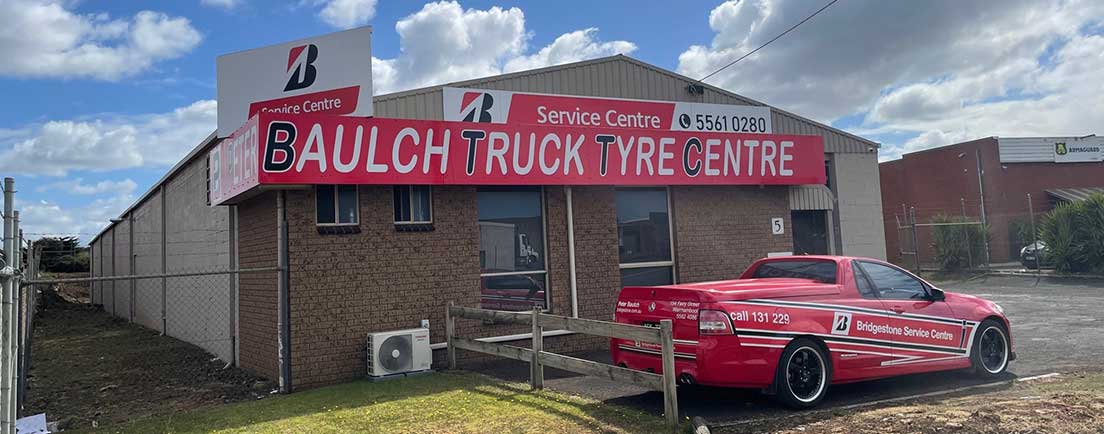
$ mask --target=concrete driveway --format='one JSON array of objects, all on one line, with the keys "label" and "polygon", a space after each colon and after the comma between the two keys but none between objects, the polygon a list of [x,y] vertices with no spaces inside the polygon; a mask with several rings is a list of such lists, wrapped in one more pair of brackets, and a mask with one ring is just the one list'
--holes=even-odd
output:
[{"label": "concrete driveway", "polygon": [[[944,290],[981,296],[1001,304],[1012,323],[1013,342],[1019,359],[1012,364],[1006,378],[1099,368],[1104,354],[1104,280],[1002,276],[977,278],[965,281],[936,282]],[[695,387],[679,389],[680,411],[686,416],[702,416],[713,424],[792,414],[791,410],[777,406],[770,398],[752,390]],[[832,387],[821,408],[827,408],[955,388],[982,383],[967,372],[944,372],[914,375]],[[614,403],[661,412],[663,407],[662,394],[636,387],[546,368],[546,388],[587,396]],[[502,362],[491,365],[486,373],[514,381],[528,381],[528,366],[523,363]],[[598,361],[609,362],[608,353],[598,352],[581,356]]]}]

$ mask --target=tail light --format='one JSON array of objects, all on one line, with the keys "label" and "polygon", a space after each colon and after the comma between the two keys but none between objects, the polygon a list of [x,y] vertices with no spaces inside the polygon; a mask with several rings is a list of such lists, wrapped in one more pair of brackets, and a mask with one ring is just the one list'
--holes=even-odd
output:
[{"label": "tail light", "polygon": [[726,312],[715,310],[700,310],[698,314],[699,330],[699,335],[729,335],[733,334],[732,326],[729,318]]}]

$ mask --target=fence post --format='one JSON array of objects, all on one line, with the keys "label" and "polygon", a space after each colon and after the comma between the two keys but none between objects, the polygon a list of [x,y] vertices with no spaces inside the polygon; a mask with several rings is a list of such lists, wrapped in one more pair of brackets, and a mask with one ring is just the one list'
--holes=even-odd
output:
[{"label": "fence post", "polygon": [[455,327],[456,319],[451,312],[454,302],[449,301],[448,306],[446,309],[446,348],[448,363],[448,369],[452,370],[456,370],[456,349],[453,342],[455,334]]},{"label": "fence post", "polygon": [[920,255],[921,247],[919,243],[917,232],[917,226],[915,207],[910,207],[909,212],[909,219],[911,223],[911,229],[913,241],[914,257],[914,261],[917,275],[921,274],[921,265]]},{"label": "fence post", "polygon": [[[137,256],[134,251],[134,222],[133,211],[127,214],[128,226],[128,266],[129,274],[138,274],[135,270],[136,260]],[[129,291],[128,314],[130,322],[135,322],[136,310],[136,280],[130,280],[129,285]]]},{"label": "fence post", "polygon": [[[2,325],[0,329],[0,385],[0,433],[6,434],[14,432],[14,422],[11,418],[10,408],[14,406],[9,373],[12,368],[13,361],[11,352],[14,348],[11,341],[11,329],[15,327],[14,320],[13,291],[14,277],[9,275],[3,276],[0,314]],[[4,269],[14,270],[13,257],[13,225],[14,179],[9,177],[4,179],[3,192],[3,231]]]},{"label": "fence post", "polygon": [[970,238],[969,227],[970,227],[967,223],[968,221],[965,204],[965,199],[960,197],[960,201],[963,219],[963,223],[962,227],[964,232],[966,243],[966,249],[968,260],[969,266],[972,270],[974,266],[972,261],[972,244]]},{"label": "fence post", "polygon": [[[159,191],[160,211],[160,256],[161,262],[160,266],[162,275],[168,273],[167,268],[167,224],[166,201],[166,186],[162,184]],[[161,336],[167,335],[167,279],[163,276],[160,280],[161,292]],[[102,298],[102,283],[101,285],[101,300]]]},{"label": "fence post", "polygon": [[1035,271],[1037,276],[1041,273],[1040,258],[1041,250],[1037,248],[1037,232],[1035,224],[1035,219],[1033,210],[1033,206],[1030,192],[1027,196],[1031,226],[1032,236],[1032,247],[1035,251],[1035,263],[1036,267]]},{"label": "fence post", "polygon": [[532,344],[531,377],[530,381],[532,390],[538,390],[543,388],[543,367],[540,362],[539,357],[540,352],[543,351],[543,329],[540,325],[539,318],[541,314],[541,307],[534,306],[532,313]]},{"label": "fence post", "polygon": [[675,369],[673,335],[673,322],[669,319],[660,320],[660,327],[662,354],[662,368],[664,399],[664,410],[667,423],[673,432],[677,432],[679,421]]},{"label": "fence post", "polygon": [[20,274],[23,270],[21,257],[22,251],[22,231],[20,227],[20,213],[17,209],[13,214],[13,233],[15,237],[13,244],[13,254],[11,258],[16,273],[12,281],[14,316],[14,321],[10,337],[13,349],[12,353],[11,372],[5,374],[11,377],[9,382],[11,398],[11,404],[9,420],[14,421],[18,419],[20,404],[18,397],[18,383],[19,373],[22,367],[21,353],[22,349],[20,345],[21,341],[23,315],[22,302],[22,292]]}]

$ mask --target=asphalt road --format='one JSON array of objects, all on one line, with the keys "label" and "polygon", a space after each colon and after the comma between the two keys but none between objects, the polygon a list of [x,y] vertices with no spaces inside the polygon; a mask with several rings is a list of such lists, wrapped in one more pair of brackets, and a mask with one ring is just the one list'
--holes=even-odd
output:
[{"label": "asphalt road", "polygon": [[[1012,363],[1005,379],[1056,372],[1099,369],[1104,351],[1104,280],[990,276],[961,281],[935,283],[942,289],[985,297],[1002,305],[1012,324],[1013,342],[1019,359]],[[702,416],[712,424],[789,415],[792,411],[774,404],[770,398],[752,390],[695,387],[679,389],[680,412],[685,416]],[[907,376],[831,387],[820,408],[829,408],[889,398],[953,389],[982,382],[966,372],[944,372]],[[659,413],[663,407],[662,394],[636,387],[546,368],[545,386],[555,390],[593,397],[607,402],[632,406]],[[486,373],[514,381],[528,381],[528,366],[522,363],[503,362],[490,365]],[[608,354],[601,352],[581,356],[609,363]]]}]

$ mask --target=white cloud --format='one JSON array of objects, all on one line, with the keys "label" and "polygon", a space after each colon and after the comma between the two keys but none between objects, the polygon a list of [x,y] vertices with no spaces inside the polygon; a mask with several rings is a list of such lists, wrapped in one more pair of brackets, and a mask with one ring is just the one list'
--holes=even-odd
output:
[{"label": "white cloud", "polygon": [[78,14],[66,9],[71,3],[43,0],[7,0],[0,3],[0,59],[0,75],[20,77],[77,77],[112,80],[133,76],[149,69],[157,62],[182,56],[198,45],[202,37],[186,18],[169,16],[160,12],[140,11],[131,19],[112,19],[106,14]]},{"label": "white cloud", "polygon": [[239,0],[201,0],[201,4],[205,6],[216,7],[224,9],[229,10],[236,8],[242,2]]},{"label": "white cloud", "polygon": [[618,54],[630,53],[636,50],[637,46],[631,42],[623,41],[602,42],[597,39],[598,28],[589,28],[561,35],[550,44],[532,55],[516,57],[506,62],[504,71],[509,72],[532,69],[552,65],[574,62],[592,58],[603,57]]},{"label": "white cloud", "polygon": [[377,0],[322,0],[314,2],[317,5],[322,5],[322,9],[318,12],[318,16],[321,20],[330,25],[342,29],[346,29],[355,27],[366,24],[375,16]]},{"label": "white cloud", "polygon": [[202,100],[170,112],[135,116],[117,116],[105,115],[91,120],[66,120],[50,121],[38,126],[25,128],[26,134],[5,145],[0,142],[0,171],[11,173],[33,175],[64,176],[71,170],[105,171],[142,166],[168,166],[174,164],[215,129],[216,121],[216,101]]},{"label": "white cloud", "polygon": [[[1091,1],[1041,2],[1013,0],[998,3],[933,0],[919,6],[912,3],[853,0],[836,4],[775,43],[711,78],[708,82],[821,121],[832,121],[848,115],[862,119],[858,134],[895,133],[907,138],[882,148],[889,155],[991,135],[1072,135],[1104,131],[1104,81],[1091,77],[1104,66],[1100,37],[1082,33],[1085,28],[1104,15],[1104,3]],[[679,58],[679,72],[700,78],[774,37],[815,10],[816,4],[767,0],[727,1],[710,12],[709,23],[715,34],[710,44],[690,46]]]},{"label": "white cloud", "polygon": [[42,192],[57,190],[78,195],[97,195],[105,193],[110,193],[126,195],[132,194],[138,185],[132,180],[128,178],[120,181],[106,180],[100,181],[94,184],[85,184],[81,178],[76,179],[61,181],[48,184],[38,187],[35,191]]},{"label": "white cloud", "polygon": [[73,206],[64,206],[54,201],[42,200],[38,202],[15,200],[15,208],[20,211],[20,225],[27,237],[36,239],[45,236],[78,235],[82,242],[86,243],[101,230],[109,224],[110,219],[115,218],[135,200],[135,196],[130,193],[118,194],[98,198],[86,204]]},{"label": "white cloud", "polygon": [[631,52],[637,47],[633,44],[625,41],[601,42],[597,40],[597,29],[586,29],[561,35],[553,43],[530,55],[525,54],[531,34],[526,31],[524,13],[517,7],[505,9],[496,6],[485,10],[465,9],[455,2],[427,3],[421,10],[398,21],[395,26],[400,38],[400,54],[394,59],[373,58],[373,85],[377,94],[498,74],[503,72],[546,66],[600,56]]}]

